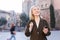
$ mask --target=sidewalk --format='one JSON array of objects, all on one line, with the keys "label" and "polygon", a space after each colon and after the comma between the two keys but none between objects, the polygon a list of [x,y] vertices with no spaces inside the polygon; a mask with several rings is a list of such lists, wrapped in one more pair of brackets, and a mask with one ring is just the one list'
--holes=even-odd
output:
[{"label": "sidewalk", "polygon": [[[60,40],[60,31],[52,31],[50,36],[46,37],[49,39],[47,40]],[[29,40],[29,36],[28,38],[25,36],[24,32],[17,32],[16,35],[16,40]],[[10,32],[0,32],[0,40],[6,40],[10,38],[11,37]]]}]

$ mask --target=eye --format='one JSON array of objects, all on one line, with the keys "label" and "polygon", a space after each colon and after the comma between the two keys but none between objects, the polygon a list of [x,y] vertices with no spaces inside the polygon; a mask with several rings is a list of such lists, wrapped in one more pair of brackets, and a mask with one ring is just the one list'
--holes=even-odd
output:
[{"label": "eye", "polygon": [[39,10],[39,8],[36,9]]},{"label": "eye", "polygon": [[36,10],[35,8],[34,10]]}]

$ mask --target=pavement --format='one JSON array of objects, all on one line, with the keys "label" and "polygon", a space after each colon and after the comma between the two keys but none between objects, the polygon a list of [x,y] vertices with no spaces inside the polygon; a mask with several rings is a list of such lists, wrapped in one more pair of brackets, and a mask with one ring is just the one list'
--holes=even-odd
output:
[{"label": "pavement", "polygon": [[[51,31],[51,35],[46,37],[48,38],[46,39],[51,40],[60,40],[60,31]],[[16,36],[15,34],[16,40],[29,40],[29,37],[26,37],[24,33],[25,32],[16,32]],[[0,32],[0,40],[8,40],[11,36],[10,32]]]}]

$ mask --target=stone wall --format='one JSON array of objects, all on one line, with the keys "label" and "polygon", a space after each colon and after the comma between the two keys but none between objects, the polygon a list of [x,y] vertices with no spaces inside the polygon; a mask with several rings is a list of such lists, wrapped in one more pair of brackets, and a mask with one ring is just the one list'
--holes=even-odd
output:
[{"label": "stone wall", "polygon": [[60,8],[59,10],[55,10],[55,14],[56,24],[55,26],[57,30],[60,30]]}]

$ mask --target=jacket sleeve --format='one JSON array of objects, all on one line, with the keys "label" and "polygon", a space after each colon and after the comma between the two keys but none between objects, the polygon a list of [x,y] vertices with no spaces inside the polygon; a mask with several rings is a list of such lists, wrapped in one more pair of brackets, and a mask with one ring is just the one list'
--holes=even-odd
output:
[{"label": "jacket sleeve", "polygon": [[31,33],[29,30],[29,26],[30,20],[27,24],[25,32],[25,34],[28,38],[29,37]]},{"label": "jacket sleeve", "polygon": [[44,20],[45,28],[48,28],[48,33],[43,35],[48,36],[51,34],[49,26],[47,21]]}]

